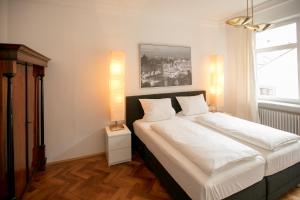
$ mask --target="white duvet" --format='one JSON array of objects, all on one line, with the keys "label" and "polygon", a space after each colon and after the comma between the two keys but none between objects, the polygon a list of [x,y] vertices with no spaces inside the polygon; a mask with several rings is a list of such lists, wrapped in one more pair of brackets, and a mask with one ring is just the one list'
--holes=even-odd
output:
[{"label": "white duvet", "polygon": [[212,130],[205,127],[200,126],[192,122],[183,119],[175,118],[174,119],[155,123],[151,127],[155,132],[161,136],[170,144],[184,155],[190,160],[197,165],[208,175],[212,175],[217,172],[231,166],[237,162],[247,160],[254,159],[259,153],[251,148],[237,142]]},{"label": "white duvet", "polygon": [[265,149],[273,151],[287,144],[299,141],[300,137],[294,134],[283,131],[266,126],[256,123],[245,120],[222,113],[207,113],[200,116],[196,118],[196,122],[210,127],[222,132],[223,133],[249,143]]}]

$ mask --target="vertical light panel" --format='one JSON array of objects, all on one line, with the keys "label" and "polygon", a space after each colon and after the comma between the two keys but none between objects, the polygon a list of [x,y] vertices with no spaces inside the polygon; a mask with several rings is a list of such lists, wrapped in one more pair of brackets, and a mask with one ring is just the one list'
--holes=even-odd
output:
[{"label": "vertical light panel", "polygon": [[210,56],[210,79],[209,98],[209,102],[210,106],[212,106],[216,108],[219,103],[220,103],[221,97],[223,97],[224,89],[224,64],[223,57],[218,55],[214,55]]},{"label": "vertical light panel", "polygon": [[124,52],[120,51],[115,51],[111,53],[110,68],[110,76],[109,80],[110,80],[109,84],[110,90],[110,115],[111,121],[121,121],[125,119],[125,79],[124,81],[125,75],[125,56]]}]

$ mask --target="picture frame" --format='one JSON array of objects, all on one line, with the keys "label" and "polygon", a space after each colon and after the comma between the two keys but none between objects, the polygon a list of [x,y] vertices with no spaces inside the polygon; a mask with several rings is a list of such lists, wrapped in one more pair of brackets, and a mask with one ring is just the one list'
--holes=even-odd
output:
[{"label": "picture frame", "polygon": [[177,86],[192,85],[192,76],[191,53],[191,47],[183,46],[162,45],[152,44],[140,44],[139,47],[140,71],[140,88],[164,87]]}]

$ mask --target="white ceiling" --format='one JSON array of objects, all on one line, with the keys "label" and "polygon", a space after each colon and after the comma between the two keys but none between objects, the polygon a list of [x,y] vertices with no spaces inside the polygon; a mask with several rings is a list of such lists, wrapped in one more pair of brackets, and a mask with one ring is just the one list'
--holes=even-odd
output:
[{"label": "white ceiling", "polygon": [[[232,16],[246,9],[246,0],[23,0],[29,2],[48,3],[75,7],[73,6],[92,9],[111,11],[117,12],[121,15],[123,14],[138,15],[145,14],[143,15],[155,16],[155,13],[159,13],[164,12],[169,16],[179,17],[183,18],[188,17],[189,20],[193,17],[205,21],[210,20],[219,21]],[[264,2],[273,0],[254,0],[254,5],[258,5]]]},{"label": "white ceiling", "polygon": [[[195,6],[192,7],[196,8],[195,7],[201,8],[198,10],[201,11],[201,15],[205,18],[212,20],[222,20],[228,17],[230,17],[246,10],[246,6],[247,6],[246,0],[193,0]],[[254,2],[254,6],[258,5],[269,0],[253,0]],[[250,0],[249,0],[249,4],[250,2]]]},{"label": "white ceiling", "polygon": [[[137,10],[151,12],[166,12],[166,14],[186,16],[191,16],[191,15],[204,20],[215,20],[219,21],[238,13],[245,10],[247,5],[246,0],[93,0],[99,3],[113,6],[118,6],[122,5],[123,8],[127,8],[133,10]],[[271,0],[253,0],[254,5],[258,5],[262,3]]]}]

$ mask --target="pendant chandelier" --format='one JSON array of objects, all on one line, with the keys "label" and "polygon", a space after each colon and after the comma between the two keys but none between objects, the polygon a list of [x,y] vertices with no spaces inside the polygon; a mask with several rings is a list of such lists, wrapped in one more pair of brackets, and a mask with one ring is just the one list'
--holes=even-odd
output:
[{"label": "pendant chandelier", "polygon": [[272,25],[268,23],[254,24],[254,19],[253,4],[253,0],[251,0],[251,16],[249,16],[249,0],[247,0],[247,15],[245,16],[241,16],[232,18],[226,21],[226,24],[236,27],[242,27],[246,28],[255,32],[259,32],[263,31],[267,29]]}]

